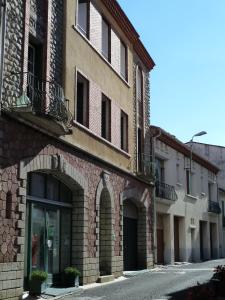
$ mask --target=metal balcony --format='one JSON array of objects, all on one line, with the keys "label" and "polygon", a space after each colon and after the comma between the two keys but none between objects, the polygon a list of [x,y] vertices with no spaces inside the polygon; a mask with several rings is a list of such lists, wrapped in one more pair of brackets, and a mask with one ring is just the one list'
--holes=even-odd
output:
[{"label": "metal balcony", "polygon": [[153,163],[150,155],[141,153],[143,154],[139,155],[138,164],[137,176],[144,180],[148,182],[153,182],[155,179],[155,163]]},{"label": "metal balcony", "polygon": [[69,110],[68,105],[68,100],[65,99],[62,87],[55,82],[42,80],[29,73],[14,73],[4,78],[3,91],[3,98],[2,109],[6,112],[17,118],[18,118],[26,123],[30,123],[35,126],[49,131],[54,134],[59,136],[71,133],[71,127],[72,115]]},{"label": "metal balcony", "polygon": [[212,213],[219,214],[221,213],[221,209],[219,204],[218,202],[209,200],[208,212]]},{"label": "metal balcony", "polygon": [[157,181],[155,187],[156,197],[163,199],[169,200],[172,201],[176,201],[177,199],[177,195],[174,186],[169,185],[162,182]]}]

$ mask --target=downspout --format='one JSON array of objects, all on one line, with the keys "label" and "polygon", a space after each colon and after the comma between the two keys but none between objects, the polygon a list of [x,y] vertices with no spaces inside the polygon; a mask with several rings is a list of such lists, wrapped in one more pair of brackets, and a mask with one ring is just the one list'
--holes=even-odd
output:
[{"label": "downspout", "polygon": [[[153,204],[153,246],[154,264],[158,263],[157,262],[157,215],[156,208],[155,183],[155,178],[154,179],[154,186],[152,194]],[[155,163],[155,145],[156,139],[160,137],[162,133],[161,129],[159,127],[159,132],[155,135],[151,135],[151,155],[152,163]],[[155,174],[153,175],[155,176]]]},{"label": "downspout", "polygon": [[3,77],[4,59],[4,51],[5,41],[6,23],[6,6],[7,0],[0,0],[0,114],[1,116],[2,102],[2,93]]}]

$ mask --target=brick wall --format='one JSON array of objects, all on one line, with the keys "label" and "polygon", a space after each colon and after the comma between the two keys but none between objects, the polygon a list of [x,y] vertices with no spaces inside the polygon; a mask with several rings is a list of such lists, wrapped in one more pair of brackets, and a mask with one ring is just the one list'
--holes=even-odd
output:
[{"label": "brick wall", "polygon": [[102,94],[99,87],[98,86],[95,82],[91,81],[90,80],[89,89],[89,127],[91,131],[100,136],[101,136],[101,106]]},{"label": "brick wall", "polygon": [[113,68],[120,74],[120,40],[118,36],[112,28],[111,31],[111,63]]},{"label": "brick wall", "polygon": [[102,30],[102,16],[92,2],[90,4],[90,41],[96,49],[100,52],[101,52],[101,48]]},{"label": "brick wall", "polygon": [[[84,178],[87,183],[87,186],[84,198],[79,192],[81,200],[76,203],[75,215],[79,212],[78,224],[74,228],[73,233],[77,233],[82,234],[79,240],[75,239],[74,246],[76,247],[79,241],[82,247],[82,257],[73,256],[73,263],[77,265],[81,270],[83,283],[95,282],[99,275],[99,265],[98,256],[99,250],[97,217],[99,219],[99,207],[96,206],[96,191],[102,179],[102,173],[107,171],[108,175],[108,184],[111,188],[111,199],[113,199],[113,231],[115,236],[113,248],[114,254],[112,265],[113,274],[118,277],[121,273],[123,268],[123,236],[122,232],[123,228],[123,214],[122,210],[123,204],[121,194],[128,190],[135,188],[139,191],[137,195],[138,200],[147,207],[147,220],[146,227],[148,246],[147,260],[151,260],[152,246],[152,235],[150,215],[151,206],[150,193],[148,186],[114,170],[96,161],[90,159],[85,155],[25,126],[8,119],[1,118],[1,128],[3,128],[3,143],[4,147],[3,151],[4,157],[0,162],[1,166],[0,201],[2,208],[0,218],[1,230],[5,232],[0,241],[0,269],[9,266],[9,270],[4,269],[7,274],[5,273],[0,282],[4,287],[2,294],[2,299],[13,299],[15,294],[21,292],[23,277],[23,269],[25,225],[26,189],[26,178],[25,173],[21,173],[22,168],[21,161],[27,160],[23,168],[26,168],[26,172],[31,171],[35,168],[41,168],[41,163],[46,162],[45,169],[48,168],[51,173],[50,165],[48,161],[49,157],[59,155],[66,162],[61,164],[72,174],[72,172],[79,172],[76,181],[78,182]],[[6,219],[6,195],[9,191],[12,196],[12,219]],[[16,286],[9,285],[9,278]],[[60,171],[54,175],[64,176]],[[37,162],[33,162],[33,158],[39,158]],[[69,176],[66,180],[69,185]],[[11,294],[7,294],[9,289]],[[132,197],[136,196],[133,192]],[[74,186],[75,182],[70,185]],[[83,210],[83,217],[79,219],[82,215]]]}]

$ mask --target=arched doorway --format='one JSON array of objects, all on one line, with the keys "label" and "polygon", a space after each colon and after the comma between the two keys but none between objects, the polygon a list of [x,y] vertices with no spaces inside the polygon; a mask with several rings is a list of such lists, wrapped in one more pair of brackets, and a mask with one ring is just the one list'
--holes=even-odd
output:
[{"label": "arched doorway", "polygon": [[106,188],[104,188],[101,193],[100,199],[100,203],[99,236],[99,266],[100,276],[111,275],[112,273],[112,210],[110,194]]},{"label": "arched doorway", "polygon": [[134,203],[130,200],[126,200],[124,201],[123,212],[123,243],[124,269],[125,271],[134,270],[138,269],[138,209]]},{"label": "arched doorway", "polygon": [[71,265],[71,222],[72,200],[73,193],[66,184],[56,178],[55,176],[40,172],[28,173],[27,202],[26,234],[25,265],[25,273],[27,280],[31,272],[35,270],[45,270],[48,274],[47,284],[50,286],[59,282],[60,278],[60,274],[64,269],[66,267]]}]

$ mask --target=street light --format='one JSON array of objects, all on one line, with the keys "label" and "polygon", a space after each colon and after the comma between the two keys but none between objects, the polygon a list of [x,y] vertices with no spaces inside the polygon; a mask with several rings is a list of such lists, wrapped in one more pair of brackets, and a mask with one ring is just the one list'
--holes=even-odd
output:
[{"label": "street light", "polygon": [[202,136],[203,135],[207,134],[207,133],[206,131],[202,131],[200,132],[199,132],[193,135],[192,138],[189,143],[191,143],[190,148],[190,172],[189,176],[191,176],[192,161],[193,147],[193,141],[194,137]]}]

